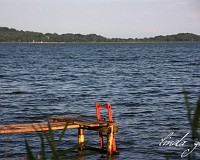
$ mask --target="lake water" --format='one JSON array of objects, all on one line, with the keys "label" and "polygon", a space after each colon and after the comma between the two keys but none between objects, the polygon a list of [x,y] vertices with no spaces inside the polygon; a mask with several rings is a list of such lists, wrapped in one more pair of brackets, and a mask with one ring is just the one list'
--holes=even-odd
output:
[{"label": "lake water", "polygon": [[[191,130],[187,118],[187,112],[183,92],[183,87],[187,90],[193,110],[200,94],[200,43],[152,43],[130,44],[75,44],[0,44],[0,125],[8,124],[46,121],[48,116],[55,115],[70,115],[75,114],[96,115],[95,110],[95,102],[99,101],[102,105],[108,102],[112,103],[113,119],[118,122],[119,131],[116,135],[117,148],[120,153],[112,159],[119,160],[123,159],[152,160],[161,160],[166,159],[166,155],[170,155],[171,159],[181,159],[181,153],[189,147],[190,134],[184,139],[188,142],[183,146],[159,146],[161,140],[174,131],[171,140],[179,140]],[[25,149],[24,140],[27,138],[34,152],[38,153],[40,149],[40,140],[37,133],[18,133],[12,134],[0,135],[0,159],[18,159],[25,156]],[[76,130],[68,130],[64,138],[64,142],[61,147],[66,148],[75,145],[77,141]],[[86,132],[86,143],[98,147],[98,132]],[[195,149],[196,159],[199,159],[200,146]],[[96,154],[85,159],[97,159],[102,155]]]}]

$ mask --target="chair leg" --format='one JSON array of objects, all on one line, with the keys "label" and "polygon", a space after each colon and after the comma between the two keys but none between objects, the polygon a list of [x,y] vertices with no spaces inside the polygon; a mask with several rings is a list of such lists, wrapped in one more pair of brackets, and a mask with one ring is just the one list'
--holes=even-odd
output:
[{"label": "chair leg", "polygon": [[101,132],[99,132],[100,143],[100,147],[103,151],[104,150],[104,146],[103,137],[103,133]]}]

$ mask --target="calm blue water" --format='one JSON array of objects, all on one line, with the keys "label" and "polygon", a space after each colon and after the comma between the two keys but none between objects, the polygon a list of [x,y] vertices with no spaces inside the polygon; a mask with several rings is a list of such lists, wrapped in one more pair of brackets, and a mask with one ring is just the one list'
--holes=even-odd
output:
[{"label": "calm blue water", "polygon": [[[127,159],[158,160],[166,159],[165,156],[170,154],[172,159],[181,159],[181,153],[188,148],[190,139],[188,135],[185,139],[189,142],[182,147],[170,146],[158,146],[162,139],[172,132],[175,132],[171,140],[177,140],[182,138],[190,129],[187,119],[187,113],[184,100],[183,92],[183,87],[187,90],[189,95],[191,106],[194,107],[200,94],[200,43],[146,43],[142,44],[0,44],[0,125],[29,122],[39,122],[46,121],[48,116],[53,115],[67,115],[76,114],[95,115],[95,102],[97,101],[103,104],[110,102],[112,105],[114,120],[118,122],[119,131],[116,135],[117,147],[120,154],[114,157],[115,160]],[[38,153],[40,149],[40,140],[37,133],[18,133],[12,134],[0,135],[0,158],[13,159],[18,159],[25,156],[24,141],[25,137],[28,139],[34,151]],[[77,143],[77,131],[68,130],[61,148],[67,148]],[[86,132],[86,143],[98,147],[98,134],[95,132]],[[85,159],[97,159],[102,155],[98,154],[97,155],[88,157]],[[194,151],[198,160],[199,158],[200,146]]]}]

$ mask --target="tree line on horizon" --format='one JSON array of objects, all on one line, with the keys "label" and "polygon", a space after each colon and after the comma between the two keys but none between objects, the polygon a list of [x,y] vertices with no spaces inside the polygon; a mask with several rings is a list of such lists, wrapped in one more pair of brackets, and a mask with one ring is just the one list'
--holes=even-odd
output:
[{"label": "tree line on horizon", "polygon": [[190,33],[181,33],[174,35],[161,36],[163,35],[147,38],[139,38],[141,39],[135,38],[136,39],[130,38],[127,39],[123,38],[107,38],[100,35],[92,34],[85,35],[68,33],[59,35],[56,33],[47,33],[45,34],[37,32],[27,31],[20,31],[13,28],[4,27],[0,27],[0,42],[21,43],[26,43],[24,42],[33,43],[39,43],[43,42],[50,43],[56,42],[54,43],[81,42],[125,42],[129,43],[140,42],[173,42],[194,41],[200,41],[200,36]]}]

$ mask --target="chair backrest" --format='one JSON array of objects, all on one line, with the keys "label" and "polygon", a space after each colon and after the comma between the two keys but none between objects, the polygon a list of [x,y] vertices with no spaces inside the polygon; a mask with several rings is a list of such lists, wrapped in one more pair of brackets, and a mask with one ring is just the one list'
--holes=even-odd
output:
[{"label": "chair backrest", "polygon": [[109,103],[105,105],[100,105],[97,101],[95,105],[96,107],[96,115],[98,120],[100,121],[101,120],[105,120],[105,118],[102,118],[101,115],[100,108],[104,108],[108,110],[108,118],[109,122],[110,122],[114,121],[112,119],[112,113],[111,104]]}]

